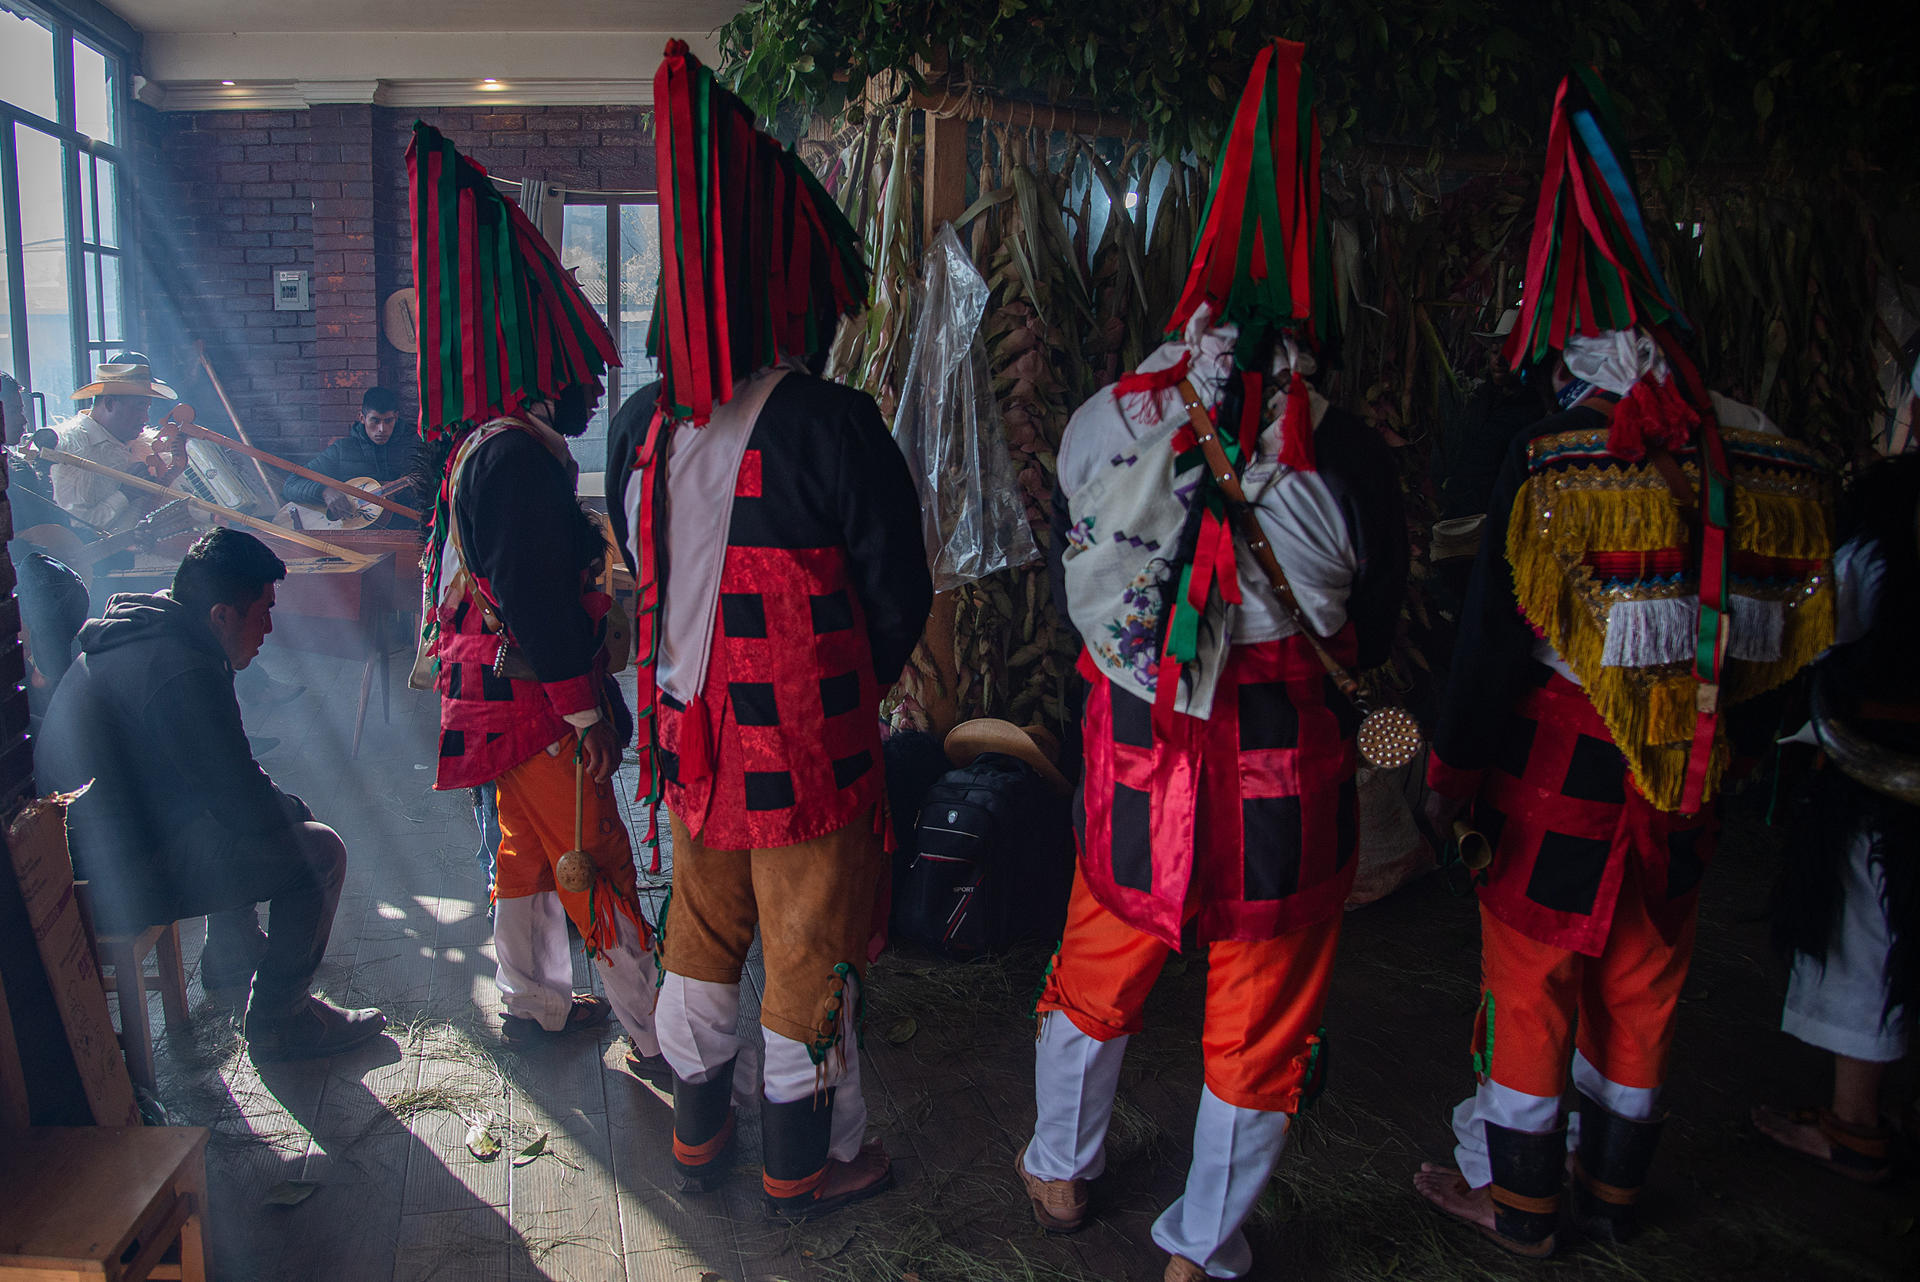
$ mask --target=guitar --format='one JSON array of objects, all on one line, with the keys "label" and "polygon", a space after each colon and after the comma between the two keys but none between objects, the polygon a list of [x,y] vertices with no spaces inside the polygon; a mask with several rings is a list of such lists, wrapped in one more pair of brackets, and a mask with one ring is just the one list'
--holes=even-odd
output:
[{"label": "guitar", "polygon": [[92,567],[97,563],[122,551],[149,550],[156,544],[192,531],[192,506],[186,499],[179,499],[167,503],[145,516],[127,531],[102,538],[90,543],[82,542],[72,529],[50,524],[33,526],[16,532],[13,537],[37,548],[72,569],[90,584]]},{"label": "guitar", "polygon": [[[310,530],[349,531],[383,527],[393,520],[395,514],[372,503],[356,502],[345,516],[337,518],[330,516],[324,507],[301,503],[286,504],[299,528]],[[364,492],[388,498],[412,485],[412,477],[404,476],[384,484],[371,477],[361,476],[344,480],[342,484]]]}]

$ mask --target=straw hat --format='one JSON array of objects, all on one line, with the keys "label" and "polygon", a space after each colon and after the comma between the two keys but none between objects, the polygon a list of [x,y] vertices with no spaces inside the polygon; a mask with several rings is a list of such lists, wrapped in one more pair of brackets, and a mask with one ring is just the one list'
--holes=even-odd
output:
[{"label": "straw hat", "polygon": [[1432,529],[1428,561],[1435,563],[1453,559],[1471,559],[1476,555],[1486,514],[1478,514],[1470,517],[1452,518],[1435,522]]},{"label": "straw hat", "polygon": [[179,399],[174,390],[153,378],[148,358],[138,353],[123,353],[114,362],[102,363],[95,368],[96,381],[79,388],[73,393],[71,399],[79,400],[103,396],[144,396],[152,399],[172,401]]},{"label": "straw hat", "polygon": [[1011,756],[1029,765],[1062,794],[1071,790],[1071,784],[1053,761],[1059,750],[1057,739],[1042,726],[1035,724],[1022,728],[1002,719],[982,718],[960,723],[947,734],[944,747],[949,760],[957,766],[968,765],[984,753],[993,752]]}]

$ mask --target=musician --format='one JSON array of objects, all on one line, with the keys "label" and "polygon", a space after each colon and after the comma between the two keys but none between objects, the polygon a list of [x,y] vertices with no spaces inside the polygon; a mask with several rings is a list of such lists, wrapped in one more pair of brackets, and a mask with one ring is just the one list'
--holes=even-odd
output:
[{"label": "musician", "polygon": [[[80,632],[80,652],[55,693],[35,755],[38,781],[47,790],[69,791],[93,783],[71,808],[75,864],[92,881],[99,928],[118,932],[206,914],[209,931],[201,969],[210,996],[247,994],[244,1025],[254,1063],[329,1056],[377,1036],[386,1024],[379,1010],[345,1010],[308,993],[325,951],[345,875],[346,847],[299,799],[282,792],[252,757],[234,690],[234,674],[249,667],[271,630],[276,587],[287,568],[265,544],[245,532],[216,527],[187,552],[168,593],[116,595],[103,618],[90,620]],[[261,900],[270,904],[269,933],[261,934],[255,910]]]},{"label": "musician", "polygon": [[[308,469],[342,480],[367,476],[384,486],[408,477],[421,440],[414,426],[399,428],[399,399],[391,389],[375,386],[363,395],[361,411],[347,433],[307,463]],[[288,502],[325,507],[329,519],[340,520],[356,510],[355,500],[345,491],[330,489],[306,477],[290,476],[283,487],[283,498]],[[397,516],[393,519],[399,528],[412,528],[416,523]]]},{"label": "musician", "polygon": [[[133,442],[148,425],[150,401],[177,401],[174,390],[154,378],[148,356],[128,351],[97,367],[96,380],[74,391],[73,400],[92,399],[87,410],[54,427],[60,451],[125,472],[152,474],[152,469],[135,461]],[[71,516],[103,532],[118,532],[131,527],[146,510],[112,478],[58,463],[50,469],[55,503]],[[185,465],[184,450],[154,479],[161,484],[169,484]]]}]

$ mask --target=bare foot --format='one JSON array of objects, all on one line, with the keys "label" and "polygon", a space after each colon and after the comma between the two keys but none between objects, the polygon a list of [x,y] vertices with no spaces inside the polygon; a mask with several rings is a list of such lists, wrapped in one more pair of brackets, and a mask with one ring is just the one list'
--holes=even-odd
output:
[{"label": "bare foot", "polygon": [[1800,1120],[1793,1112],[1768,1105],[1759,1105],[1751,1110],[1751,1120],[1756,1129],[1785,1148],[1822,1161],[1830,1161],[1833,1155],[1833,1147],[1816,1120]]},{"label": "bare foot", "polygon": [[1471,1188],[1457,1169],[1422,1162],[1421,1170],[1412,1178],[1415,1188],[1424,1198],[1446,1214],[1487,1231],[1495,1229],[1495,1215],[1490,1186],[1478,1189]]}]

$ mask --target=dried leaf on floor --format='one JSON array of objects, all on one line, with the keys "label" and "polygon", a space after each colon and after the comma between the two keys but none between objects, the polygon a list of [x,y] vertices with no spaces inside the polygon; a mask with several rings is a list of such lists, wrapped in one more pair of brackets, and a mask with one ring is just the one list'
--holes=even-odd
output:
[{"label": "dried leaf on floor", "polygon": [[890,1026],[885,1036],[889,1044],[902,1045],[913,1038],[917,1032],[917,1021],[912,1017],[903,1017]]},{"label": "dried leaf on floor", "polygon": [[547,1151],[550,1133],[542,1132],[538,1137],[515,1155],[512,1161],[512,1166],[521,1167],[531,1163]]},{"label": "dried leaf on floor", "polygon": [[315,1181],[303,1180],[286,1180],[276,1185],[265,1194],[262,1204],[270,1206],[295,1206],[305,1201],[318,1189],[319,1183]]},{"label": "dried leaf on floor", "polygon": [[846,1249],[855,1236],[855,1229],[844,1228],[830,1228],[820,1235],[812,1237],[801,1249],[802,1256],[814,1259],[825,1259],[833,1257]]},{"label": "dried leaf on floor", "polygon": [[501,1144],[487,1123],[475,1122],[470,1127],[465,1138],[466,1147],[475,1158],[481,1161],[493,1161],[501,1151]]}]

